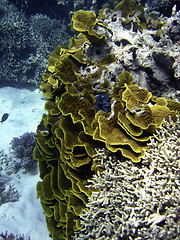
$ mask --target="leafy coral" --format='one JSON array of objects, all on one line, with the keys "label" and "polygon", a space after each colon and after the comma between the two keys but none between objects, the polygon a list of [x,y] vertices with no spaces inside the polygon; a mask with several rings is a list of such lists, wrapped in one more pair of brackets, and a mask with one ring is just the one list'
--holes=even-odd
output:
[{"label": "leafy coral", "polygon": [[137,4],[136,1],[132,0],[124,0],[120,2],[115,6],[114,10],[117,11],[115,10],[120,10],[122,12],[122,16],[125,18],[129,16],[127,15],[133,15],[136,11],[140,11],[138,12],[143,13],[144,11],[143,6],[141,4]]},{"label": "leafy coral", "polygon": [[[105,148],[112,153],[117,153],[127,158],[133,162],[140,162],[145,153],[150,137],[161,125],[164,118],[168,118],[170,114],[176,120],[175,109],[169,109],[167,101],[163,98],[156,98],[145,88],[140,88],[137,84],[133,84],[133,79],[131,75],[128,71],[122,71],[116,76],[111,74],[115,59],[111,53],[93,60],[90,53],[98,46],[96,53],[105,52],[105,45],[98,45],[104,42],[94,41],[97,37],[94,29],[95,21],[95,17],[94,13],[78,11],[74,14],[73,19],[76,30],[80,30],[81,32],[76,39],[72,39],[68,48],[60,46],[55,49],[49,59],[47,72],[43,76],[43,80],[41,87],[43,94],[47,99],[45,106],[47,114],[43,114],[41,122],[38,126],[37,131],[37,139],[34,154],[34,158],[38,160],[39,164],[40,176],[43,180],[37,184],[37,192],[46,216],[47,225],[53,239],[71,239],[73,232],[81,229],[79,217],[80,213],[87,203],[88,199],[91,195],[91,187],[86,187],[94,172],[103,171],[103,168],[92,158],[96,153],[95,148]],[[109,104],[106,110],[107,103],[105,100],[105,109],[100,109],[96,112],[100,95],[107,96]],[[89,15],[92,15],[86,27],[85,20]],[[89,36],[95,36],[93,39]]]},{"label": "leafy coral", "polygon": [[101,44],[103,44],[105,41],[105,36],[101,36],[103,35],[97,33],[94,29],[94,28],[96,25],[96,15],[95,13],[91,11],[86,11],[80,10],[76,12],[75,12],[72,17],[73,27],[76,31],[81,32],[83,32],[92,43]]}]

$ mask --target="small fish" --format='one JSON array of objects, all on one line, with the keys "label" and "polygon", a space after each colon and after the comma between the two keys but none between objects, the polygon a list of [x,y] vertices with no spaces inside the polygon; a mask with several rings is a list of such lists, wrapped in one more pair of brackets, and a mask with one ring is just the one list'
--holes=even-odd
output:
[{"label": "small fish", "polygon": [[7,119],[9,115],[8,113],[4,113],[2,117],[0,122],[2,122],[2,123],[7,120]]}]

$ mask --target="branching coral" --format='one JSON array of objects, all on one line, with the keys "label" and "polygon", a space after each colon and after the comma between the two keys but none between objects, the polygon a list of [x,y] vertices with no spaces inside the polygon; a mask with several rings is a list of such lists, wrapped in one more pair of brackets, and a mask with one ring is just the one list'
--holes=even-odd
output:
[{"label": "branching coral", "polygon": [[99,162],[100,166],[106,170],[93,176],[93,180],[91,181],[91,186],[94,190],[85,209],[81,215],[81,222],[84,226],[80,233],[77,233],[75,239],[122,239],[165,239],[170,240],[174,239],[178,240],[180,233],[180,178],[180,120],[179,116],[177,122],[169,121],[164,120],[163,125],[159,128],[151,139],[148,150],[140,165],[134,165],[131,161],[124,159],[120,159],[117,155],[113,155],[105,149],[97,151],[97,155],[94,156],[94,160]]},{"label": "branching coral", "polygon": [[[14,186],[15,185],[7,185],[2,183],[0,179],[0,205],[1,205],[8,202],[14,202],[19,200],[20,195],[19,193]],[[0,177],[1,179],[1,174]]]},{"label": "branching coral", "polygon": [[[0,3],[0,48],[1,54],[0,58],[1,62],[0,69],[1,78],[0,82],[7,85],[7,82],[16,82],[25,84],[29,83],[37,85],[46,67],[50,52],[59,44],[67,44],[67,40],[69,37],[65,24],[60,20],[52,19],[46,15],[38,14],[34,14],[34,10],[32,16],[28,17],[26,15],[23,11],[19,11],[10,1],[2,0]],[[15,1],[26,7],[26,3],[31,5],[32,1],[25,0],[27,1],[21,0],[23,1]]]},{"label": "branching coral", "polygon": [[4,176],[0,170],[0,205],[1,205],[8,202],[14,202],[19,200],[20,195],[18,191],[16,190],[15,186],[11,184],[7,184],[8,179],[7,179],[5,175]]},{"label": "branching coral", "polygon": [[[7,230],[5,234],[3,233],[0,234],[1,240],[25,240],[24,234],[17,236],[19,235],[14,235],[13,233],[9,234],[7,232]],[[30,240],[30,236],[29,238],[26,240]]]},{"label": "branching coral", "polygon": [[0,151],[0,163],[3,170],[6,174],[6,175],[10,175],[14,173],[17,173],[20,169],[22,170],[23,168],[23,173],[30,171],[28,172],[34,171],[37,167],[37,163],[33,158],[33,153],[35,145],[35,133],[31,132],[32,133],[27,132],[22,135],[23,136],[15,137],[13,138],[10,143],[10,153],[8,156],[4,151]]},{"label": "branching coral", "polygon": [[16,168],[23,168],[27,170],[33,170],[35,167],[37,162],[33,159],[33,152],[35,145],[35,133],[31,132],[32,133],[26,132],[28,133],[24,133],[22,136],[13,138],[11,142],[11,148],[15,157],[15,158],[19,159],[16,163],[15,169]]}]

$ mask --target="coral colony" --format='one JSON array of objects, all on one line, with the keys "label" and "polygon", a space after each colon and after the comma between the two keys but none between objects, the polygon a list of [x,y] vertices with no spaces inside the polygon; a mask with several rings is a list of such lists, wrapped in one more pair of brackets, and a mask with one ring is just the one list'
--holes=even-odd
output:
[{"label": "coral colony", "polygon": [[25,170],[22,172],[33,171],[37,166],[37,161],[33,159],[33,153],[35,145],[35,133],[31,132],[27,132],[22,135],[23,136],[15,137],[11,140],[10,147],[11,153],[12,154],[8,156],[8,155],[3,152],[5,151],[0,151],[0,163],[4,171],[7,175],[12,175],[10,174],[16,173],[21,169]]},{"label": "coral colony", "polygon": [[[37,9],[37,5],[44,5],[44,0],[39,4],[40,0],[38,2],[33,0],[29,1],[20,0],[14,1],[1,0],[0,3],[1,14],[0,23],[0,62],[1,60],[0,71],[1,77],[0,82],[5,84],[9,83],[13,83],[27,86],[27,83],[34,85],[39,85],[42,74],[46,68],[49,55],[58,44],[66,44],[69,38],[67,27],[62,20],[57,20],[46,15],[48,7],[46,4],[48,1],[45,2],[46,8],[41,11],[45,14],[38,13]],[[51,9],[52,1],[49,1],[50,3],[49,9]],[[30,9],[34,13],[30,16]],[[35,5],[33,10],[31,3]],[[24,12],[27,8],[27,14]]]},{"label": "coral colony", "polygon": [[[8,234],[6,230],[6,233],[4,234],[2,233],[0,234],[1,240],[25,240],[25,238],[23,234],[18,236],[17,234],[15,237],[15,235],[11,233],[12,234]],[[26,240],[30,240],[30,236],[29,238]]]},{"label": "coral colony", "polygon": [[[179,40],[174,33],[178,31],[180,13],[174,8],[172,16],[166,19],[156,19],[155,23],[151,17],[147,19],[144,15],[144,11],[141,5],[129,0],[123,0],[113,10],[105,9],[100,10],[98,16],[93,12],[79,10],[72,15],[73,28],[80,34],[75,38],[71,38],[68,48],[60,46],[56,48],[49,58],[47,71],[43,75],[43,80],[40,87],[47,100],[44,107],[48,114],[43,114],[42,119],[37,129],[34,159],[38,160],[41,181],[37,185],[37,193],[46,217],[47,227],[53,240],[88,239],[177,239],[180,233],[179,185],[179,117],[180,103],[160,95],[164,92],[168,96],[169,85],[178,85],[179,77]],[[162,87],[161,92],[157,90],[158,83]],[[177,98],[179,93],[175,92],[173,98]]]},{"label": "coral colony", "polygon": [[[31,132],[27,132],[22,135],[23,136],[13,138],[11,142],[11,148],[16,159],[16,168],[23,168],[27,170],[31,170],[36,166],[36,162],[33,158],[33,152],[35,145],[35,133]],[[19,162],[18,160],[19,158]]]},{"label": "coral colony", "polygon": [[[13,138],[11,142],[11,144],[12,156],[9,157],[8,155],[3,152],[5,151],[0,151],[0,167],[1,165],[0,174],[0,205],[1,205],[8,202],[14,202],[19,200],[20,194],[16,189],[14,185],[10,184],[7,184],[9,179],[5,177],[4,173],[9,176],[14,173],[16,173],[21,169],[22,171],[22,169],[26,171],[32,171],[37,167],[37,163],[38,162],[33,159],[33,152],[35,145],[35,139],[34,135],[35,135],[33,132],[29,133],[30,132],[25,132],[22,136]],[[25,173],[24,171],[22,172]]]},{"label": "coral colony", "polygon": [[90,182],[91,186],[94,190],[85,209],[81,215],[81,224],[85,227],[76,236],[74,239],[118,239],[179,239],[180,233],[180,147],[180,122],[179,115],[176,125],[172,120],[163,122],[162,126],[156,131],[149,144],[149,150],[143,158],[141,166],[134,165],[132,161],[123,159],[119,159],[117,155],[113,155],[105,149],[99,149],[93,159],[99,162],[99,165],[105,169],[102,174],[95,174]]},{"label": "coral colony", "polygon": [[1,181],[1,174],[0,176],[0,205],[1,205],[8,202],[14,202],[19,200],[20,195],[16,189],[15,189],[14,185],[5,185],[4,182]]}]

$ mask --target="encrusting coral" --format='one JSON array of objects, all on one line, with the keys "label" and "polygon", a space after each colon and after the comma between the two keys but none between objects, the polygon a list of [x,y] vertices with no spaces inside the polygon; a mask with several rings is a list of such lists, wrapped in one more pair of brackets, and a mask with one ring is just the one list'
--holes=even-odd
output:
[{"label": "encrusting coral", "polygon": [[171,119],[168,121],[164,120],[162,125],[151,138],[149,145],[149,149],[146,154],[142,159],[141,165],[136,165],[130,160],[124,159],[117,155],[114,155],[105,149],[99,149],[94,157],[104,169],[103,173],[95,174],[90,182],[91,186],[94,190],[85,209],[81,215],[81,224],[85,227],[78,233],[74,239],[89,239],[108,240],[112,239],[116,240],[121,239],[163,239],[170,240],[174,239],[178,240],[180,235],[180,169],[180,119],[178,115],[178,120],[175,124]]},{"label": "encrusting coral", "polygon": [[[72,16],[74,28],[80,32],[76,39],[72,38],[68,48],[60,46],[55,49],[49,59],[47,72],[43,76],[43,82],[40,86],[47,101],[44,106],[48,114],[43,114],[41,122],[37,127],[36,145],[34,153],[34,159],[38,160],[41,180],[37,185],[37,194],[41,201],[42,207],[46,215],[47,226],[53,240],[72,239],[73,233],[82,229],[79,216],[88,202],[92,189],[88,186],[93,174],[104,170],[94,158],[97,148],[104,148],[112,153],[120,154],[127,159],[126,164],[130,162],[139,163],[147,150],[150,137],[162,124],[164,117],[168,120],[170,115],[173,121],[177,121],[176,112],[180,104],[172,101],[168,102],[164,97],[155,97],[145,88],[140,87],[134,83],[131,73],[124,68],[116,54],[116,49],[112,37],[113,25],[109,24],[109,16],[121,14],[119,11],[107,12],[100,11],[98,19],[93,12],[84,12],[80,10]],[[131,16],[132,20],[128,21],[127,25],[138,19],[138,26],[142,27],[139,17]],[[123,26],[119,23],[119,27],[123,30]],[[121,41],[129,45],[127,41]],[[103,108],[101,102],[105,102]],[[103,16],[107,14],[107,19]],[[123,54],[125,59],[125,50]],[[118,22],[114,25],[117,27]]]}]

